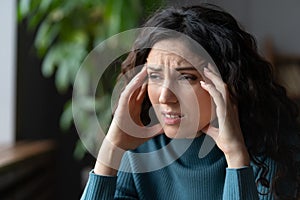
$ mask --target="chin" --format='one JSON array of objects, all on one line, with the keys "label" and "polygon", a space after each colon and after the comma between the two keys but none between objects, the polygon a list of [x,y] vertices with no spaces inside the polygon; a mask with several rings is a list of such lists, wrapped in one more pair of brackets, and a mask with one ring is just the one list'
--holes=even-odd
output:
[{"label": "chin", "polygon": [[174,139],[178,138],[178,139],[183,137],[178,137],[180,136],[175,133],[164,132],[165,135],[169,138]]},{"label": "chin", "polygon": [[[164,133],[168,138],[175,139],[193,138],[194,138],[198,136],[199,136],[198,132],[193,134],[192,133],[191,135],[191,131],[186,130],[178,131],[180,130],[173,128],[175,129],[169,128],[164,128]],[[190,134],[188,134],[186,133],[190,133]]]}]

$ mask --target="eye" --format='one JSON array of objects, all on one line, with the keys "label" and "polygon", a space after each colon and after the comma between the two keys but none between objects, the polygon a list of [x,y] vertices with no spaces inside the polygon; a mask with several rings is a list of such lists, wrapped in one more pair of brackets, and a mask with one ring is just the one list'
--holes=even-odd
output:
[{"label": "eye", "polygon": [[181,76],[180,74],[179,80],[182,80],[193,81],[197,80],[197,76],[189,74],[182,74]]},{"label": "eye", "polygon": [[148,79],[152,80],[153,81],[157,81],[162,79],[161,75],[157,73],[149,73],[148,75]]}]

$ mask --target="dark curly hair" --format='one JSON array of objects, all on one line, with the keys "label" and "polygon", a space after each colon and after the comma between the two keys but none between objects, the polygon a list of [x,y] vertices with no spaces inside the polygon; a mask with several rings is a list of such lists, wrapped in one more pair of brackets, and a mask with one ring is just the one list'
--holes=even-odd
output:
[{"label": "dark curly hair", "polygon": [[[144,27],[158,27],[173,30],[184,34],[196,41],[207,51],[215,63],[234,100],[238,103],[239,118],[241,127],[249,154],[253,163],[254,163],[263,170],[257,183],[269,188],[275,197],[282,199],[300,199],[299,190],[299,157],[299,131],[296,119],[298,115],[297,106],[287,97],[285,89],[276,83],[273,77],[271,64],[261,57],[258,53],[255,39],[248,33],[243,30],[232,16],[216,6],[205,4],[206,5],[175,8],[174,7],[163,9],[158,11],[145,23]],[[160,40],[172,37],[170,34],[163,34],[161,31],[142,32],[135,42],[133,49],[122,64],[122,75],[135,67],[144,64],[151,49],[146,47],[150,47]],[[273,178],[271,183],[265,178],[268,171],[268,166],[256,158],[263,155],[269,157],[277,163],[278,167],[276,175]],[[141,118],[144,124],[149,123],[148,111],[151,104],[147,95],[143,103]],[[288,187],[289,191],[281,190]]]}]

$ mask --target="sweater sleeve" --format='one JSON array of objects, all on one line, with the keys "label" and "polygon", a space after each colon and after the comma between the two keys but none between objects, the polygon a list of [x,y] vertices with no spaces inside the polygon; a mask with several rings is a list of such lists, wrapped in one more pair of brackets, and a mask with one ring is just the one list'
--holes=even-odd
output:
[{"label": "sweater sleeve", "polygon": [[[269,189],[264,187],[259,184],[256,187],[256,182],[260,177],[262,171],[258,166],[252,165],[253,166],[235,169],[227,168],[226,170],[226,174],[223,195],[223,200],[274,200],[273,195],[269,191]],[[269,168],[269,169],[266,175],[266,179],[271,183],[273,177],[276,171],[276,166],[275,162],[270,159],[267,159],[263,161]]]},{"label": "sweater sleeve", "polygon": [[81,200],[96,200],[101,199],[109,200],[116,199],[133,200],[138,199],[137,197],[135,188],[131,173],[119,173],[117,177],[104,176],[98,175],[91,171],[89,175],[89,179],[87,183],[81,198]]},{"label": "sweater sleeve", "polygon": [[246,167],[242,168],[235,169],[227,168],[226,170],[226,174],[224,187],[223,196],[223,200],[258,200],[258,193],[256,188],[254,176],[253,171],[251,167]]},{"label": "sweater sleeve", "polygon": [[109,200],[114,198],[114,196],[116,188],[117,177],[104,176],[98,175],[91,171],[89,175],[89,178],[82,195],[81,200],[89,200],[104,199]]}]

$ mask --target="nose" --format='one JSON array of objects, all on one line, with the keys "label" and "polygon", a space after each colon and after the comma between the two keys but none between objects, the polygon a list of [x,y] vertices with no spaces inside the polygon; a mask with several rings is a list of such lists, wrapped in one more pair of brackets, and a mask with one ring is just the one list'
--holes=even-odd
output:
[{"label": "nose", "polygon": [[162,85],[159,98],[159,103],[164,104],[173,103],[177,103],[178,101],[178,100],[176,96],[170,89],[170,85],[169,84],[165,84],[163,85]]}]

